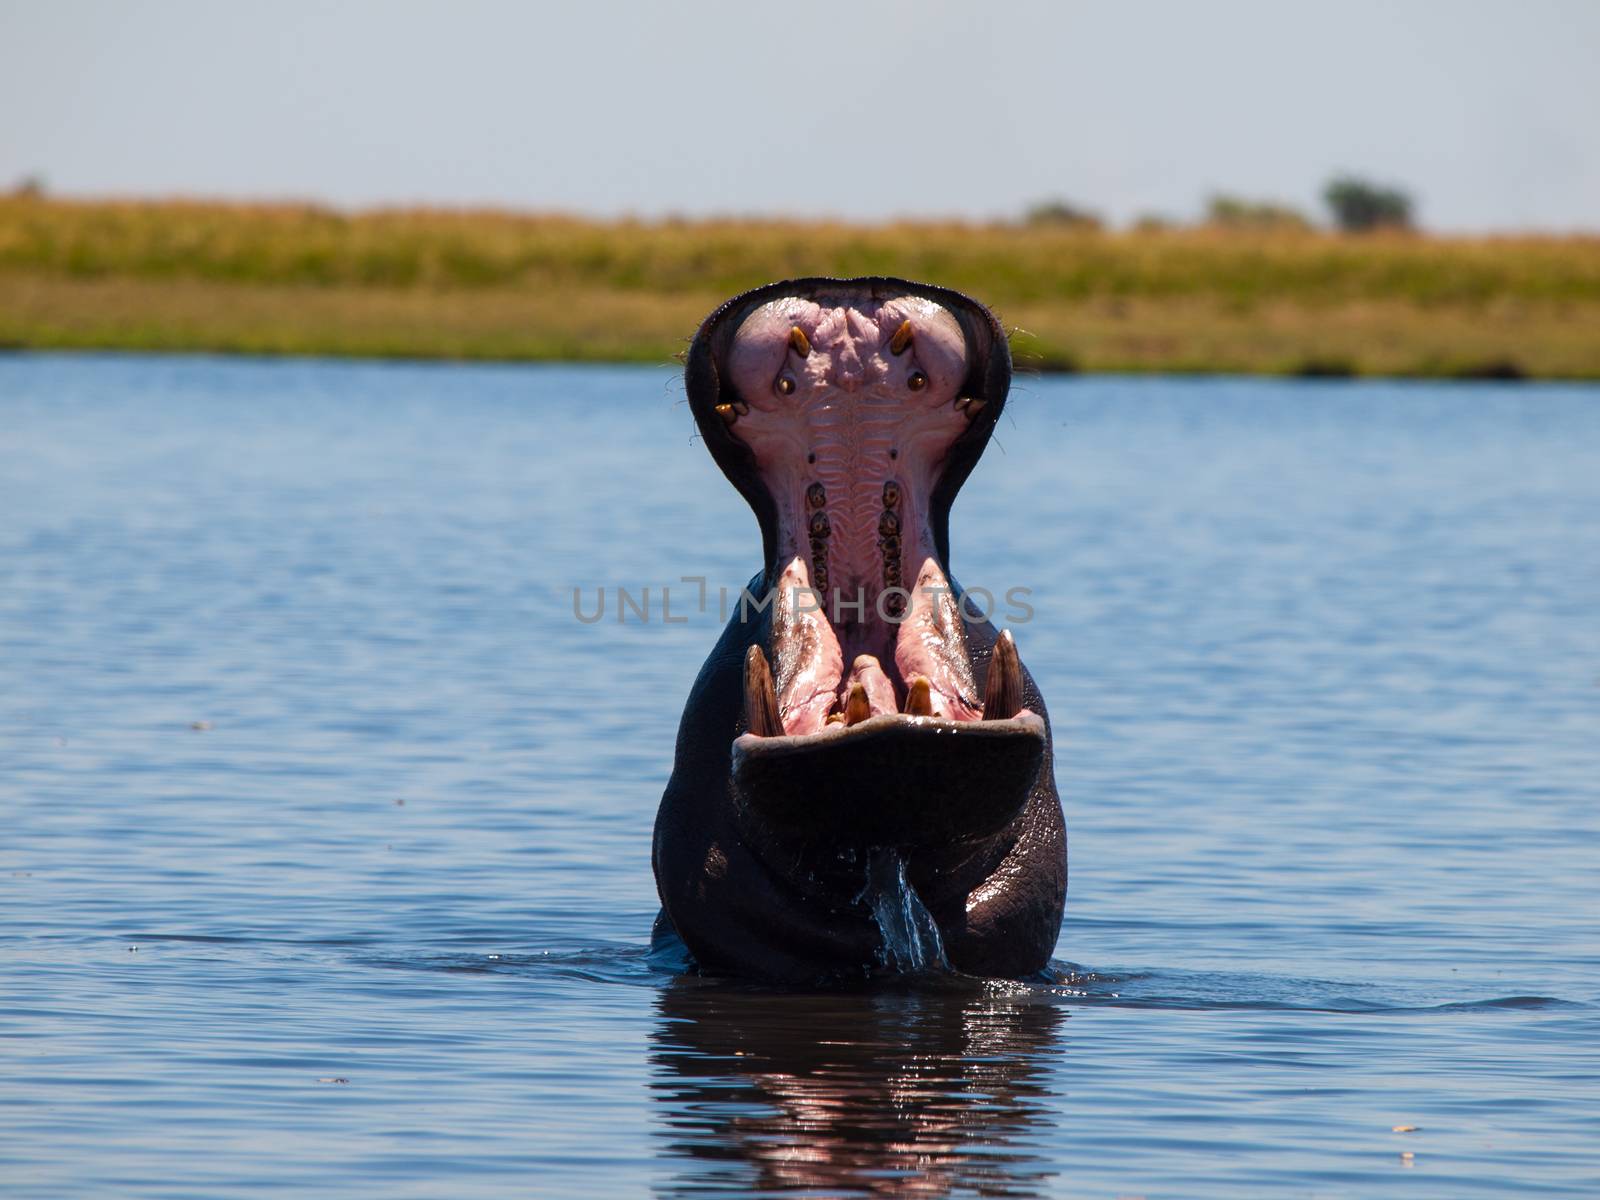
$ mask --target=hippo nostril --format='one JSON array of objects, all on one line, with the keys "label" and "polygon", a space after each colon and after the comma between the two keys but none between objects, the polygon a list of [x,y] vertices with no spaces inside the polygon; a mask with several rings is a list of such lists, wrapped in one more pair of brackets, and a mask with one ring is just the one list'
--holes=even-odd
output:
[{"label": "hippo nostril", "polygon": [[780,376],[776,381],[774,385],[776,391],[781,395],[787,396],[792,394],[795,390],[795,383],[793,379],[787,376]]},{"label": "hippo nostril", "polygon": [[910,390],[914,392],[923,390],[928,385],[928,377],[920,370],[914,370],[907,376],[907,385]]}]

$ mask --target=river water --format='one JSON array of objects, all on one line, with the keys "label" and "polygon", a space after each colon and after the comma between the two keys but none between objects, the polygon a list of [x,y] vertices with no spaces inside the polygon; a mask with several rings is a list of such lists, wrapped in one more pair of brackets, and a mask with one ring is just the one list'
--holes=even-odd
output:
[{"label": "river water", "polygon": [[953,567],[967,586],[1028,589],[1016,641],[1050,703],[1071,840],[1071,888],[1053,985],[950,981],[850,992],[781,992],[679,975],[649,958],[651,825],[687,687],[718,632],[717,589],[739,587],[759,565],[755,522],[697,443],[674,370],[12,355],[0,361],[0,1184],[7,1197],[924,1195],[1093,1196],[1592,1196],[1600,1193],[1600,395],[1596,387],[1024,377],[952,522]]}]

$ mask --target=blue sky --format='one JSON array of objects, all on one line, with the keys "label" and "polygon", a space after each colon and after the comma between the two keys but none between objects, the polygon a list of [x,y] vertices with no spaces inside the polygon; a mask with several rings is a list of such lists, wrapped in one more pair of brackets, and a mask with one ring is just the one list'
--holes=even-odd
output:
[{"label": "blue sky", "polygon": [[1065,197],[1124,222],[1145,213],[1192,217],[1215,190],[1315,207],[1324,180],[1349,170],[1412,190],[1425,225],[1444,230],[1600,228],[1600,3],[1595,0],[1418,0],[986,3],[562,3],[156,0],[0,0],[0,185],[38,174],[57,192],[310,198],[351,205],[429,202],[640,215],[746,213],[863,217],[1016,215],[1033,201]]}]

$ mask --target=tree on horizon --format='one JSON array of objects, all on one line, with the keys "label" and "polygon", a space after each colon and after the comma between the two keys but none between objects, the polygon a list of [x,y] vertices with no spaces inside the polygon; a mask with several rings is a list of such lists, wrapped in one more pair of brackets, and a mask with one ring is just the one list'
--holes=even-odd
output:
[{"label": "tree on horizon", "polygon": [[1405,230],[1413,228],[1413,201],[1409,194],[1397,188],[1378,185],[1354,175],[1340,175],[1331,180],[1323,190],[1323,199],[1331,211],[1335,225],[1344,232],[1366,232],[1382,228]]}]

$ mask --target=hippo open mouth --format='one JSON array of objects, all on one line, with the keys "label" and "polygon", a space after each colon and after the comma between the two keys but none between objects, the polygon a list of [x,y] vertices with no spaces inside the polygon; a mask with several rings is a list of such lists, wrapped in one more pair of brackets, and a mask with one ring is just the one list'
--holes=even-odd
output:
[{"label": "hippo open mouth", "polygon": [[[667,914],[701,962],[740,967],[740,954],[694,918],[712,886],[730,878],[732,855],[747,855],[752,873],[744,885],[811,896],[785,917],[786,936],[750,930],[731,941],[757,942],[764,974],[781,953],[803,960],[862,957],[861,939],[847,934],[851,874],[874,848],[892,847],[950,943],[966,946],[978,966],[1027,961],[1042,965],[1059,923],[1066,871],[1043,706],[1008,633],[999,633],[948,574],[950,503],[982,453],[1004,402],[1011,369],[1004,334],[988,310],[956,292],[894,278],[788,280],[736,297],[706,320],[690,349],[685,375],[690,404],[709,450],[758,515],[765,565],[698,681],[680,732],[678,763],[657,823],[657,873]],[[1022,956],[979,945],[982,913],[968,903],[1017,847],[1037,845],[1063,861],[1046,871],[1042,907]],[[665,877],[668,855],[702,854],[692,897],[675,904],[682,883]],[[713,780],[716,730],[723,729],[720,789]],[[803,949],[807,937],[832,944]]]},{"label": "hippo open mouth", "polygon": [[[1009,633],[995,641],[983,691],[976,684],[966,626],[987,616],[953,588],[943,568],[951,471],[967,474],[1004,400],[986,396],[966,331],[951,308],[891,280],[803,287],[769,299],[751,297],[708,348],[721,367],[713,411],[732,447],[718,446],[746,493],[759,496],[767,547],[772,667],[759,643],[748,648],[745,665],[745,732],[733,744],[734,777],[740,799],[759,798],[765,820],[905,844],[949,840],[951,830],[929,798],[950,793],[968,766],[987,775],[984,812],[974,812],[965,788],[960,827],[968,836],[992,832],[1016,814],[1038,769],[1044,742],[1043,722],[1022,704],[1021,667]],[[955,738],[978,735],[971,752]]]}]

